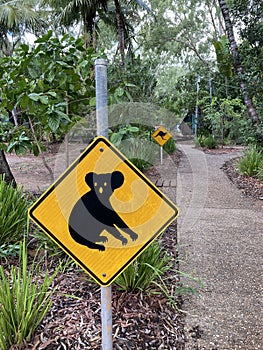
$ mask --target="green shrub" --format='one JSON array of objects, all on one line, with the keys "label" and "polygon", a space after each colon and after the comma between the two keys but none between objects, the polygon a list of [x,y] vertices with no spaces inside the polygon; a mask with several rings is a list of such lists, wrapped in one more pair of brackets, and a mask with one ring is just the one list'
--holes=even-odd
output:
[{"label": "green shrub", "polygon": [[176,149],[176,145],[174,140],[175,139],[171,138],[164,144],[163,148],[166,153],[170,154],[174,153]]},{"label": "green shrub", "polygon": [[205,147],[206,147],[210,149],[215,149],[218,145],[216,139],[211,135],[210,135],[206,137],[205,142]]},{"label": "green shrub", "polygon": [[240,160],[238,164],[238,168],[241,173],[246,176],[257,176],[259,171],[260,171],[262,162],[263,160],[263,156],[262,151],[258,149],[256,145],[252,145],[245,151],[244,155]]},{"label": "green shrub", "polygon": [[10,266],[10,273],[6,272],[4,268],[0,265],[0,350],[8,350],[14,345],[20,347],[24,341],[29,341],[33,334],[51,306],[51,297],[54,292],[50,287],[60,267],[50,277],[47,270],[42,277],[39,267],[39,264],[33,263],[31,267],[28,269],[25,241],[21,248],[21,266]]},{"label": "green shrub", "polygon": [[204,137],[203,135],[199,135],[195,137],[194,142],[196,147],[204,147],[204,143],[203,141]]},{"label": "green shrub", "polygon": [[195,145],[197,146],[204,147],[210,149],[214,149],[218,146],[217,141],[213,136],[214,135],[209,135],[207,136],[203,135],[199,135],[195,140]]},{"label": "green shrub", "polygon": [[142,291],[148,291],[154,286],[156,286],[156,280],[162,280],[162,276],[171,268],[172,264],[171,258],[168,254],[163,251],[159,242],[155,241],[119,276],[117,278],[114,283],[118,286],[120,290],[125,291],[133,291],[137,290]]},{"label": "green shrub", "polygon": [[28,201],[25,196],[21,188],[15,188],[11,185],[6,183],[2,176],[0,179],[0,245],[7,243],[15,243],[21,240],[25,231],[26,227],[27,217]]},{"label": "green shrub", "polygon": [[145,160],[144,159],[136,158],[132,158],[130,159],[129,159],[139,170],[143,172],[144,171],[150,167],[151,167],[151,164]]},{"label": "green shrub", "polygon": [[119,149],[139,170],[143,171],[155,164],[159,156],[158,149],[153,143],[146,140],[137,138],[127,139],[123,143],[119,145]]},{"label": "green shrub", "polygon": [[[180,271],[175,268],[175,262],[173,256],[171,256],[164,250],[159,242],[155,241],[121,274],[116,279],[114,282],[121,291],[139,291],[151,293],[163,293],[166,297],[169,304],[177,309],[176,298],[180,295],[192,293],[191,294],[199,295],[199,289],[203,287],[202,281],[198,278]],[[180,281],[176,287],[170,288],[171,281],[169,280],[169,276],[172,272],[178,277],[184,277],[184,282]],[[169,275],[165,274],[169,271]]]}]

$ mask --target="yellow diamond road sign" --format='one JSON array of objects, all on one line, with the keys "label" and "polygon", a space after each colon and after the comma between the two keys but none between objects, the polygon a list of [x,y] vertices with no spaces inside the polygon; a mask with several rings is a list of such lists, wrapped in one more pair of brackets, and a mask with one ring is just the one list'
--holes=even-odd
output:
[{"label": "yellow diamond road sign", "polygon": [[131,163],[104,137],[97,137],[79,157],[35,203],[29,210],[29,216],[40,227],[67,253],[87,272],[101,285],[107,286],[141,253],[152,243],[178,215],[178,208]]},{"label": "yellow diamond road sign", "polygon": [[159,126],[154,132],[152,135],[152,136],[157,143],[161,146],[163,146],[172,136],[165,128],[164,126]]}]

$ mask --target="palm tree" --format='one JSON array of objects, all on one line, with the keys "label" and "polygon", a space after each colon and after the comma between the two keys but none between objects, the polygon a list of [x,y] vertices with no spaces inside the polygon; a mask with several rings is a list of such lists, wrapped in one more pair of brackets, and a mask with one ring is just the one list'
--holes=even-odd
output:
[{"label": "palm tree", "polygon": [[150,8],[141,0],[122,1],[118,0],[113,0],[109,6],[109,10],[105,13],[101,13],[99,14],[101,18],[105,24],[111,27],[116,31],[118,38],[118,50],[120,54],[122,67],[125,69],[126,66],[125,61],[125,51],[132,52],[132,39],[134,39],[134,27],[132,23],[135,17],[139,18],[138,13],[138,9],[144,10],[148,13],[153,14]]},{"label": "palm tree", "polygon": [[152,10],[141,0],[123,1],[121,5],[120,0],[113,0],[110,4],[110,0],[42,0],[42,4],[50,6],[55,9],[55,16],[60,24],[68,27],[81,21],[83,25],[84,31],[85,44],[86,48],[93,45],[95,48],[95,33],[98,28],[97,21],[100,19],[116,30],[118,37],[118,48],[120,53],[122,65],[125,67],[125,50],[131,43],[131,33],[133,29],[129,22],[127,17],[134,13],[135,9],[139,7],[149,12]]},{"label": "palm tree", "polygon": [[[16,44],[20,41],[21,37],[25,32],[27,30],[32,31],[36,31],[43,22],[40,18],[39,13],[35,10],[36,0],[2,0],[0,4],[0,48],[4,55],[11,55],[13,51]],[[10,39],[11,35],[13,38],[12,42]]]},{"label": "palm tree", "polygon": [[243,77],[245,74],[240,57],[238,48],[237,43],[235,39],[232,22],[231,21],[228,7],[227,6],[225,0],[218,0],[218,1],[224,20],[227,34],[233,59],[233,64],[239,78],[240,86],[243,96],[244,102],[254,130],[256,136],[259,142],[263,142],[263,136],[261,130],[261,122],[258,115],[253,103],[251,96],[249,95],[246,83]]},{"label": "palm tree", "polygon": [[97,12],[101,9],[104,11],[107,11],[107,6],[108,0],[42,0],[42,4],[50,6],[55,9],[55,15],[59,23],[67,27],[77,23],[82,22],[83,27],[84,31],[85,44],[86,48],[94,44],[94,35],[96,23]]}]

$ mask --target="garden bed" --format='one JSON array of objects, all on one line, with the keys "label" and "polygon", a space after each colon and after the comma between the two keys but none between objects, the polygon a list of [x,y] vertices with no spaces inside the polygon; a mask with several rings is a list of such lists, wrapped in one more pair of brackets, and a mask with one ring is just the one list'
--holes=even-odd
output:
[{"label": "garden bed", "polygon": [[223,170],[231,181],[241,190],[244,195],[253,198],[263,200],[263,181],[256,178],[257,177],[246,176],[242,175],[238,170],[237,166],[238,162],[240,159],[240,157],[236,157],[226,162],[222,167]]},{"label": "garden bed", "polygon": [[[184,333],[184,315],[179,311],[180,305],[180,297],[176,293],[177,288],[180,284],[179,280],[176,248],[177,240],[177,227],[175,221],[161,237],[161,243],[170,256],[174,264],[173,268],[165,274],[166,283],[169,293],[176,304],[171,304],[163,292],[151,293],[152,294],[132,291],[121,292],[115,284],[112,288],[113,326],[113,348],[119,350],[140,349],[175,349],[179,350],[184,349],[185,338]],[[34,334],[31,340],[23,345],[22,349],[44,349],[48,350],[59,349],[101,349],[101,324],[100,301],[100,287],[87,276],[73,261],[55,278],[52,286],[56,291],[53,296],[53,305]],[[43,188],[48,186],[49,179],[47,177],[46,171],[41,164],[41,160],[30,155],[26,157],[19,157],[11,155],[9,161],[17,182],[32,193],[37,194],[41,193]],[[46,256],[43,265],[43,273],[47,265],[51,275],[59,263],[58,258]],[[146,175],[153,181],[157,181],[160,175],[156,168],[151,168]],[[46,154],[47,161],[52,165],[55,152],[51,151]],[[179,158],[179,153],[175,153],[172,157],[174,165],[178,166]],[[34,257],[34,246],[28,253]],[[16,264],[18,260],[12,259],[12,263]],[[16,350],[16,345],[10,350]],[[65,256],[65,261],[70,260]]]}]

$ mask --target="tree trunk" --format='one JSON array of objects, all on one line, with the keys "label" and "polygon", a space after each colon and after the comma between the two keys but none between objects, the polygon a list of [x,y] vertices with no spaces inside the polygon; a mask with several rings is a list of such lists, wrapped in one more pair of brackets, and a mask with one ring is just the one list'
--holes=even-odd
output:
[{"label": "tree trunk", "polygon": [[125,42],[124,27],[123,16],[121,6],[119,0],[114,0],[115,8],[116,12],[116,16],[118,33],[119,48],[121,57],[121,62],[124,69],[125,69]]},{"label": "tree trunk", "polygon": [[85,47],[86,49],[92,46],[94,38],[93,39],[94,33],[94,20],[96,13],[96,12],[93,14],[88,14],[84,12],[83,11],[82,15],[84,30],[84,41]]},{"label": "tree trunk", "polygon": [[238,47],[235,39],[232,22],[231,21],[228,8],[226,4],[225,0],[218,0],[218,1],[224,20],[227,34],[230,45],[230,47],[233,58],[234,67],[237,73],[239,79],[241,91],[242,91],[244,102],[247,109],[248,114],[251,120],[254,131],[257,139],[261,142],[263,141],[263,136],[261,130],[261,122],[252,101],[252,99],[248,92],[247,86],[245,80],[243,79],[244,75],[244,72],[239,54]]},{"label": "tree trunk", "polygon": [[2,149],[0,152],[0,173],[1,177],[3,175],[6,177],[4,178],[6,182],[11,184],[12,183],[15,187],[16,185],[16,184],[15,180],[8,163],[6,159],[5,153]]}]

